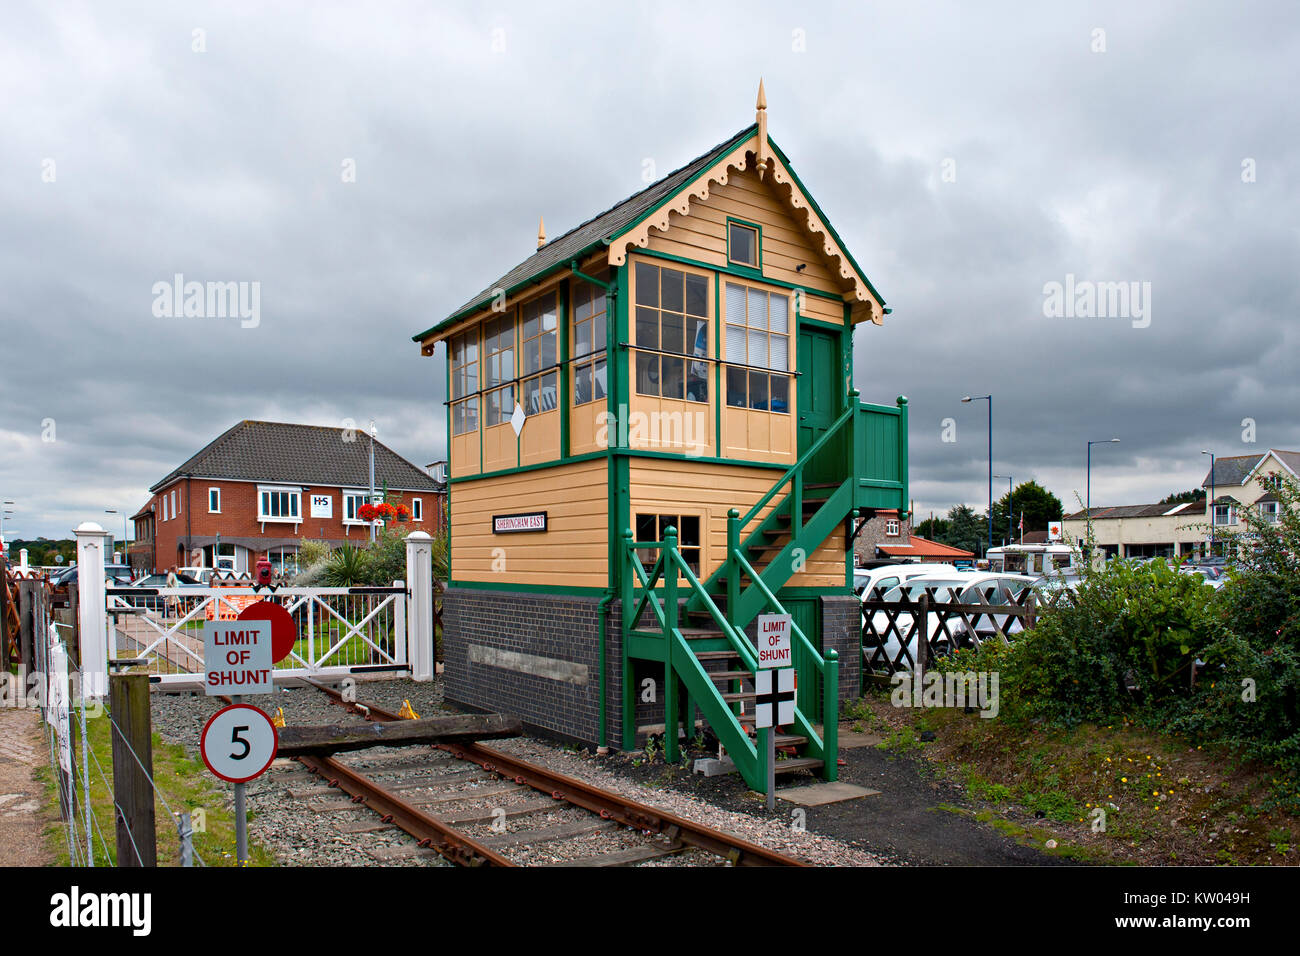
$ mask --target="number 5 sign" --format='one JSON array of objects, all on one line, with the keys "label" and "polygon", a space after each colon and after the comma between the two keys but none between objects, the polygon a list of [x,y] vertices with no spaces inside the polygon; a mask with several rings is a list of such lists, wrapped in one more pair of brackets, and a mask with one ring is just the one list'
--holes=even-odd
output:
[{"label": "number 5 sign", "polygon": [[268,769],[275,756],[278,745],[277,731],[270,717],[258,708],[247,704],[234,704],[219,710],[207,723],[201,736],[201,754],[210,772],[222,779],[234,783],[242,783],[255,778]]}]

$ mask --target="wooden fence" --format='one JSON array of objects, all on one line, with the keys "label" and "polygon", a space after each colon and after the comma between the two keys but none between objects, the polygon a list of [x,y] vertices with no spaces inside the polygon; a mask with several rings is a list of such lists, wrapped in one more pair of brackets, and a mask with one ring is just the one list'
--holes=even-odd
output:
[{"label": "wooden fence", "polygon": [[918,594],[904,588],[898,601],[885,601],[879,588],[863,603],[862,650],[864,679],[886,677],[897,671],[923,671],[933,659],[963,648],[977,648],[990,639],[1010,643],[1018,634],[1034,626],[1039,616],[1071,598],[1068,590],[1043,591],[1029,588],[1013,593],[990,583],[987,587],[926,587]]}]

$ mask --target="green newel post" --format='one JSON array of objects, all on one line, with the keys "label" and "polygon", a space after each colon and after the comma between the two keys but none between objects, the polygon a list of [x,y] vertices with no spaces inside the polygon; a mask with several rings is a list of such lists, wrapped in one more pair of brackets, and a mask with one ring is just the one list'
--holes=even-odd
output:
[{"label": "green newel post", "polygon": [[630,528],[624,528],[621,546],[616,557],[622,569],[619,582],[621,631],[622,729],[622,750],[627,751],[635,750],[635,736],[636,682],[629,650],[629,634],[636,623],[630,619],[633,609],[633,583],[634,573],[630,567],[632,554],[633,532]]},{"label": "green newel post", "polygon": [[679,625],[678,616],[677,589],[678,573],[677,530],[670,526],[665,530],[664,551],[664,598],[666,647],[665,652],[665,679],[664,702],[665,726],[664,748],[665,760],[669,763],[676,763],[679,757],[678,744],[678,731],[680,720],[677,681],[674,665],[676,634]]},{"label": "green newel post", "polygon": [[836,781],[838,774],[838,753],[837,746],[839,713],[838,692],[838,654],[834,648],[828,648],[824,653],[825,667],[823,698],[823,720],[824,778],[828,781]]}]

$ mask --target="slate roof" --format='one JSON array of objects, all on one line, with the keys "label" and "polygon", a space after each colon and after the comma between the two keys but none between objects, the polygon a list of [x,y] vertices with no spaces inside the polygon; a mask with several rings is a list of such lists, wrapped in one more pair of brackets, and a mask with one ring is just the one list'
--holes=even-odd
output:
[{"label": "slate roof", "polygon": [[755,132],[758,124],[752,124],[732,137],[637,193],[547,243],[468,301],[436,326],[412,338],[417,341],[489,302],[497,289],[505,289],[508,295],[516,287],[538,278],[553,269],[566,266],[571,260],[582,257],[625,230],[646,213],[675,194]]},{"label": "slate roof", "polygon": [[[1246,481],[1256,467],[1270,455],[1276,458],[1294,473],[1300,476],[1300,452],[1275,449],[1270,449],[1262,453],[1250,455],[1216,458],[1213,470],[1214,486],[1241,485]],[[1201,487],[1211,487],[1211,476],[1208,471]]]},{"label": "slate roof", "polygon": [[[356,431],[355,441],[345,441],[343,428],[244,420],[227,430],[149,489],[152,493],[183,476],[220,479],[294,483],[342,487],[366,488],[369,481],[369,437],[363,428]],[[404,491],[436,491],[440,486],[423,470],[375,440],[375,486]]]},{"label": "slate roof", "polygon": [[[1093,520],[1104,519],[1150,517],[1157,517],[1173,515],[1189,516],[1193,514],[1203,514],[1205,509],[1205,499],[1201,498],[1194,501],[1175,504],[1165,503],[1102,507],[1098,506],[1092,509]],[[1064,520],[1086,520],[1088,512],[1084,509],[1064,516]]]}]

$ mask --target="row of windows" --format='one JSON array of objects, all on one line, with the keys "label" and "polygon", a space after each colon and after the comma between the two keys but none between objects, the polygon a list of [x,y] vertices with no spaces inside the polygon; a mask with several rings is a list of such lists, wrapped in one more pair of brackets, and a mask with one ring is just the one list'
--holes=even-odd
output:
[{"label": "row of windows", "polygon": [[[1235,506],[1228,504],[1215,504],[1214,509],[1213,524],[1218,525],[1228,525],[1237,523],[1238,517],[1238,510]],[[1277,523],[1279,519],[1279,502],[1258,502],[1258,508],[1261,518],[1268,523]]]},{"label": "row of windows", "polygon": [[[482,326],[482,395],[480,391],[480,330],[472,330],[454,338],[449,342],[453,434],[462,434],[478,430],[481,397],[485,428],[508,423],[518,404],[529,417],[558,408],[558,295],[553,291],[530,300]],[[574,405],[581,405],[606,397],[606,299],[602,290],[584,281],[574,281],[571,295],[573,346]]]},{"label": "row of windows", "polygon": [[[517,403],[528,416],[558,408],[557,295],[553,290],[450,340],[452,431],[455,436],[476,431],[480,425],[480,400],[484,428],[507,423]],[[645,262],[635,263],[634,342],[634,386],[637,394],[704,403],[710,402],[710,277]],[[791,300],[788,295],[738,283],[725,283],[726,321],[721,360],[727,363],[726,401],[729,406],[789,414],[791,373]],[[601,289],[580,280],[571,285],[572,324],[573,404],[580,405],[607,397],[607,349],[606,297]],[[757,235],[738,239],[748,228],[731,225],[729,248],[757,262]]]},{"label": "row of windows", "polygon": [[[301,491],[290,489],[259,489],[258,520],[288,520],[296,523],[299,519],[301,507]],[[366,501],[369,493],[362,491],[343,491],[343,522],[360,522],[356,512]],[[162,496],[162,521],[178,515],[177,506],[182,500],[174,489],[170,494]],[[209,487],[208,492],[208,512],[215,514],[221,513],[221,488]],[[411,505],[412,520],[422,521],[422,499],[413,497]]]}]

